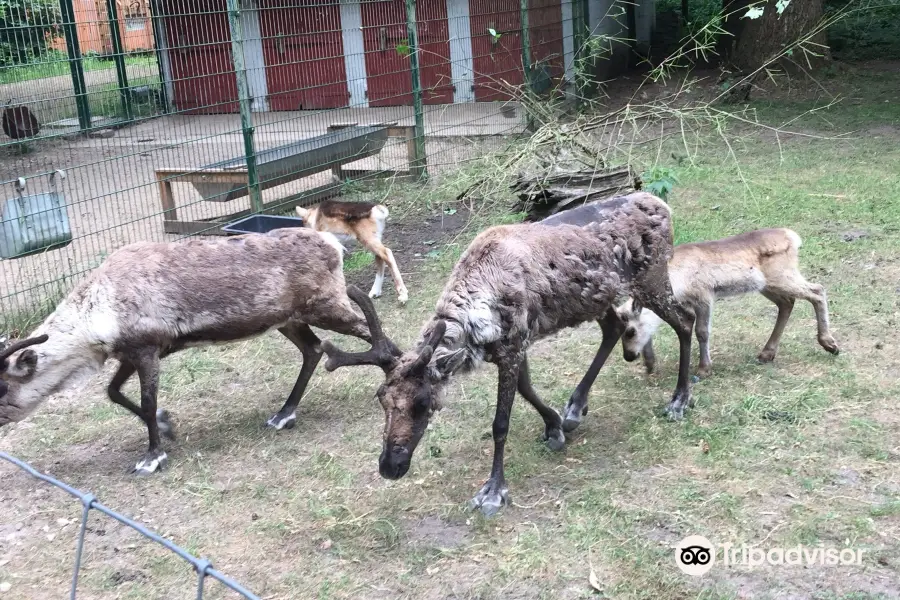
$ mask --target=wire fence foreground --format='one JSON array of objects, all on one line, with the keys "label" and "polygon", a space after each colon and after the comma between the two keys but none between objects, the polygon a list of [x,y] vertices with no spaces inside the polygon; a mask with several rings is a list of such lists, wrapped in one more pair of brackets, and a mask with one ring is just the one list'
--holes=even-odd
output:
[{"label": "wire fence foreground", "polygon": [[64,491],[80,501],[83,507],[81,522],[78,534],[75,561],[69,597],[74,600],[76,596],[79,576],[81,567],[85,537],[90,510],[95,510],[136,531],[145,537],[173,552],[191,565],[197,574],[196,599],[202,600],[204,596],[204,585],[206,578],[210,577],[248,600],[261,600],[257,596],[236,582],[214,569],[212,563],[205,559],[197,558],[181,547],[151,531],[133,520],[116,512],[100,503],[93,494],[80,491],[48,475],[41,473],[30,465],[4,452],[0,452],[0,458],[10,463],[34,477]]}]

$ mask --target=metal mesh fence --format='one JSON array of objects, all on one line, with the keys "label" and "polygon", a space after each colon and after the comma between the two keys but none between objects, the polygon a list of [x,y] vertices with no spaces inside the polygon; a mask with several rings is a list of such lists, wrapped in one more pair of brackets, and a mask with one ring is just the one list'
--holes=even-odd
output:
[{"label": "metal mesh fence", "polygon": [[15,335],[33,327],[85,273],[100,263],[108,253],[128,243],[222,234],[222,225],[255,213],[291,214],[293,207],[340,194],[348,184],[380,179],[436,177],[471,157],[478,140],[521,133],[527,128],[524,111],[510,90],[527,85],[534,93],[572,94],[579,36],[588,31],[587,1],[571,0],[133,0],[14,0],[0,19],[0,91],[4,136],[0,141],[0,184],[3,215],[0,224],[0,332]]},{"label": "metal mesh fence", "polygon": [[211,562],[196,557],[186,550],[146,528],[135,521],[101,504],[93,494],[82,492],[48,475],[41,473],[28,464],[4,452],[0,452],[0,459],[9,462],[32,476],[61,490],[81,501],[83,509],[77,540],[75,560],[69,597],[74,600],[77,595],[79,577],[82,566],[84,545],[90,511],[94,510],[113,519],[172,552],[190,564],[197,574],[196,595],[197,600],[203,600],[206,578],[212,578],[247,600],[260,600],[257,596],[236,582],[214,569]]}]

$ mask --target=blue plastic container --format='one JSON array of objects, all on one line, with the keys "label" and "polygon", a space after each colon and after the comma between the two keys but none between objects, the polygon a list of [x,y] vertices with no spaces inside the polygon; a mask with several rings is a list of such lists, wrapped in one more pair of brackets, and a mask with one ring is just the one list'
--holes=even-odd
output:
[{"label": "blue plastic container", "polygon": [[64,172],[58,171],[50,175],[50,192],[24,196],[24,178],[16,181],[17,198],[7,199],[3,205],[2,220],[0,220],[0,257],[7,259],[18,258],[39,252],[63,247],[72,242],[72,233],[69,221],[64,197],[56,188],[56,177],[58,173],[61,180],[65,176]]},{"label": "blue plastic container", "polygon": [[303,227],[303,219],[298,217],[277,216],[260,214],[256,214],[229,224],[223,227],[223,231],[235,234],[258,233],[266,233],[276,229],[292,227]]}]

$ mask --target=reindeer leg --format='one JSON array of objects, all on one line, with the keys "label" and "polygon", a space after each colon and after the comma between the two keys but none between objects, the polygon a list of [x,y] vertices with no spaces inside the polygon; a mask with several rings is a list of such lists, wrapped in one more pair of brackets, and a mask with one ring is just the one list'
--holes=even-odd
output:
[{"label": "reindeer leg", "polygon": [[623,323],[614,310],[610,308],[598,322],[602,331],[602,338],[601,345],[587,372],[571,395],[566,405],[564,413],[563,429],[566,433],[576,429],[588,411],[588,394],[601,369],[623,333],[625,328]]},{"label": "reindeer leg", "polygon": [[490,478],[470,502],[470,507],[474,509],[479,508],[484,515],[489,517],[497,513],[501,507],[510,503],[504,472],[504,459],[505,443],[509,427],[510,415],[516,392],[519,368],[522,358],[520,353],[507,349],[494,359],[498,368],[498,394],[496,412],[492,428],[494,444],[494,453]]},{"label": "reindeer leg", "polygon": [[776,357],[780,342],[782,336],[795,304],[794,298],[780,295],[764,290],[762,295],[777,305],[778,312],[774,328],[764,347],[758,356],[758,361],[763,363],[772,362]]},{"label": "reindeer leg", "polygon": [[148,451],[136,465],[134,472],[139,475],[147,475],[165,467],[167,463],[167,455],[162,449],[160,443],[160,429],[157,419],[157,400],[160,358],[157,348],[148,349],[136,356],[134,362],[140,381],[141,393],[141,411],[148,429],[149,446]]},{"label": "reindeer leg", "polygon": [[659,304],[649,307],[674,329],[679,339],[679,371],[676,389],[671,400],[665,411],[671,420],[680,420],[683,416],[685,406],[693,407],[690,385],[690,374],[691,346],[695,317],[693,313],[673,303]]},{"label": "reindeer leg", "polygon": [[[122,360],[119,368],[107,388],[107,392],[111,401],[127,409],[140,419],[146,424],[146,420],[141,408],[135,404],[120,391],[123,384],[135,373],[136,367],[130,362],[126,360]],[[171,440],[175,440],[174,428],[171,422],[168,412],[161,409],[157,409],[156,414],[156,419],[160,434]]]},{"label": "reindeer leg", "polygon": [[292,429],[296,423],[296,409],[313,374],[322,356],[321,341],[307,324],[292,324],[278,329],[279,331],[299,348],[303,356],[301,371],[287,400],[281,409],[267,421],[266,426],[277,430],[286,429]]},{"label": "reindeer leg", "polygon": [[527,355],[523,355],[518,374],[518,393],[537,410],[545,422],[545,429],[542,439],[547,442],[548,447],[555,451],[563,450],[565,443],[565,438],[562,428],[562,420],[557,411],[543,403],[532,386]]},{"label": "reindeer leg", "polygon": [[397,291],[399,304],[405,304],[408,300],[408,291],[404,283],[398,266],[390,249],[383,245],[378,239],[372,238],[365,241],[366,247],[375,254],[376,258],[382,260],[389,268]]},{"label": "reindeer leg", "polygon": [[700,355],[700,361],[697,373],[699,378],[704,378],[709,376],[712,371],[711,358],[709,348],[709,340],[711,327],[712,313],[712,304],[701,304],[696,307],[696,313],[695,332],[699,347]]},{"label": "reindeer leg", "polygon": [[387,265],[381,258],[376,255],[375,258],[375,273],[376,271],[375,279],[373,286],[368,294],[370,298],[377,298],[382,295],[384,278]]},{"label": "reindeer leg", "polygon": [[652,339],[650,338],[642,349],[641,353],[642,355],[646,373],[651,374],[655,371],[656,359]]}]

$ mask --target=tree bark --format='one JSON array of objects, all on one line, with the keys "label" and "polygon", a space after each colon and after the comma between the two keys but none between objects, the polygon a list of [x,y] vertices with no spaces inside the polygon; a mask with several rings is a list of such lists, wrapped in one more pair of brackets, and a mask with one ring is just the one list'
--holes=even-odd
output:
[{"label": "tree bark", "polygon": [[[808,36],[820,22],[823,16],[823,0],[792,0],[780,16],[777,12],[775,0],[769,0],[763,5],[764,11],[763,15],[756,19],[743,18],[743,14],[737,14],[740,24],[731,60],[734,65],[746,73],[755,71],[775,58],[789,45]],[[804,69],[808,69],[808,63],[814,65],[829,59],[826,36],[823,30],[804,44],[804,47],[822,56],[816,57],[796,48],[788,60],[780,61],[787,66],[792,61]],[[729,2],[730,6],[740,5],[740,2]]]}]

